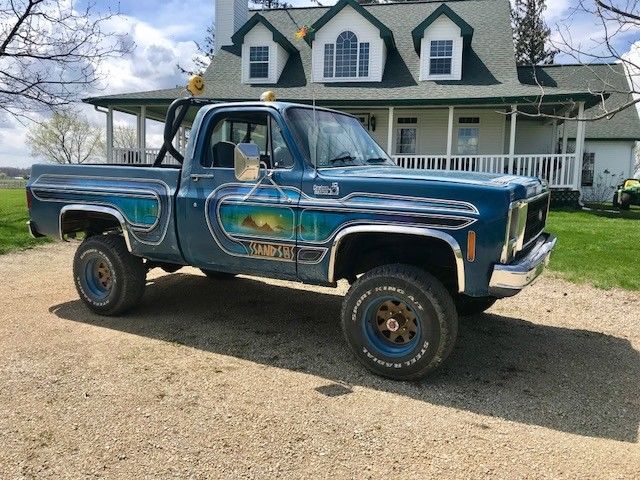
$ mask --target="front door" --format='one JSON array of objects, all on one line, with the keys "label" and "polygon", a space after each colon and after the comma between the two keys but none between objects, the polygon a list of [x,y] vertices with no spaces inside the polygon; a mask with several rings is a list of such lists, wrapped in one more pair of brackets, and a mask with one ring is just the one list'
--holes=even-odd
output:
[{"label": "front door", "polygon": [[[282,120],[276,110],[266,107],[239,107],[214,109],[209,116],[204,118],[193,157],[187,191],[181,193],[184,216],[183,221],[190,231],[182,237],[182,248],[189,263],[202,268],[237,273],[262,273],[289,278],[296,278],[296,239],[298,207],[302,167],[298,165],[290,147],[292,140],[282,126]],[[234,175],[234,150],[237,143],[252,143],[257,145],[267,170],[261,170],[260,180],[256,182],[239,182]]]}]

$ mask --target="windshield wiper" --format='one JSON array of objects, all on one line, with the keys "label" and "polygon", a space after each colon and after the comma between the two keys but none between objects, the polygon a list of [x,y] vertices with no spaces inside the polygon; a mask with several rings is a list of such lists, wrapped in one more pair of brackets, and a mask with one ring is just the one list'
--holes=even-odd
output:
[{"label": "windshield wiper", "polygon": [[356,158],[350,155],[344,155],[328,160],[328,162],[332,164],[338,162],[342,161],[343,162],[355,160]]},{"label": "windshield wiper", "polygon": [[382,163],[386,163],[388,159],[383,157],[374,157],[372,158],[365,159],[367,163],[375,164]]}]

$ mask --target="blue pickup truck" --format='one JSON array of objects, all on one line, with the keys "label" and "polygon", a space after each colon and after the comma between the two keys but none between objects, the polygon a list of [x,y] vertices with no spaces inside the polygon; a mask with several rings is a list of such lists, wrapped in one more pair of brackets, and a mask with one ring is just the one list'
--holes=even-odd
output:
[{"label": "blue pickup truck", "polygon": [[[497,299],[515,295],[532,282],[544,269],[556,239],[544,232],[550,193],[539,179],[506,175],[408,170],[398,167],[353,116],[327,109],[278,102],[210,103],[185,98],[171,105],[165,130],[165,144],[154,165],[35,165],[27,188],[31,233],[68,239],[80,234],[83,239],[74,257],[73,276],[80,297],[91,310],[103,315],[120,315],[135,306],[142,297],[148,269],[159,267],[170,273],[186,265],[198,267],[213,281],[230,280],[237,274],[250,274],[329,286],[344,278],[351,284],[343,303],[341,323],[348,343],[356,357],[375,374],[402,380],[418,379],[437,369],[452,351],[456,339],[459,315],[477,314],[489,308]],[[184,157],[170,143],[189,109],[197,109]],[[168,152],[177,162],[167,165]]]}]

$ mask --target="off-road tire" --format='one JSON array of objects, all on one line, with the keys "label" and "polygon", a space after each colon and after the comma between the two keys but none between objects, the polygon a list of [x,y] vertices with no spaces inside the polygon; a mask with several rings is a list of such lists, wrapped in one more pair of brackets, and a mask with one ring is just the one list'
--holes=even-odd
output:
[{"label": "off-road tire", "polygon": [[236,277],[236,275],[231,273],[215,271],[206,269],[200,269],[206,276],[208,278],[212,280],[219,281],[230,280]]},{"label": "off-road tire", "polygon": [[[375,268],[361,276],[350,288],[343,301],[341,317],[342,327],[347,343],[359,361],[373,373],[396,380],[418,380],[433,372],[447,359],[453,348],[457,337],[458,325],[458,315],[452,298],[441,282],[429,273],[413,266],[398,264],[392,264]],[[414,336],[407,344],[402,352],[395,351],[396,346],[387,338],[391,355],[386,354],[384,349],[377,348],[376,344],[387,345],[380,331],[376,337],[371,337],[371,331],[375,331],[375,325],[385,325],[379,322],[379,317],[370,318],[372,308],[378,312],[388,303],[387,298],[394,298],[409,311],[414,312],[414,326],[419,326]],[[382,302],[383,306],[376,308]]]},{"label": "off-road tire", "polygon": [[[74,258],[73,271],[76,288],[81,299],[90,310],[101,315],[114,316],[124,313],[136,305],[140,300],[144,292],[146,281],[146,270],[142,259],[131,254],[127,249],[124,239],[120,235],[110,234],[92,236],[84,240],[77,250]],[[92,276],[90,272],[96,261],[105,267],[110,277],[110,288],[99,287],[97,291],[92,285]],[[99,292],[100,288],[104,291]]]},{"label": "off-road tire", "polygon": [[492,307],[496,302],[498,298],[490,297],[471,297],[464,295],[458,295],[455,300],[456,306],[459,316],[464,317],[472,316],[480,314]]},{"label": "off-road tire", "polygon": [[629,210],[631,205],[631,195],[628,193],[622,193],[620,196],[620,208],[623,210]]}]

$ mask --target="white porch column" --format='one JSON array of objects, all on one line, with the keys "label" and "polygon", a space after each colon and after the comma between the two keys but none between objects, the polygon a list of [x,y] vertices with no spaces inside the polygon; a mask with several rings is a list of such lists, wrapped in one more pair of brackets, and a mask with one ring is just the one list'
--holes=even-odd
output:
[{"label": "white porch column", "polygon": [[114,139],[113,138],[113,111],[112,107],[108,107],[106,118],[106,147],[107,163],[111,163],[114,161],[113,154]]},{"label": "white porch column", "polygon": [[511,174],[513,173],[513,166],[515,155],[516,125],[517,127],[517,105],[513,104],[511,107],[510,135],[509,152],[509,158],[508,173]]},{"label": "white porch column", "polygon": [[186,148],[187,141],[186,138],[186,127],[181,127],[180,136],[180,144],[181,148],[180,152],[184,155]]},{"label": "white porch column", "polygon": [[144,157],[146,149],[146,106],[141,106],[140,114],[139,119],[139,124],[138,128],[139,132],[139,142],[138,146],[141,151],[141,155]]},{"label": "white porch column", "polygon": [[393,144],[394,116],[394,107],[389,107],[388,112],[388,125],[387,148],[387,154],[392,155],[393,154],[392,149]]},{"label": "white porch column", "polygon": [[586,126],[584,119],[584,109],[585,105],[584,102],[579,102],[578,115],[578,120],[576,136],[576,158],[573,181],[573,187],[580,191],[580,176],[582,168],[584,149]]},{"label": "white porch column", "polygon": [[453,137],[454,110],[454,106],[449,106],[448,117],[447,143],[446,158],[446,170],[450,170],[452,153]]}]

